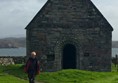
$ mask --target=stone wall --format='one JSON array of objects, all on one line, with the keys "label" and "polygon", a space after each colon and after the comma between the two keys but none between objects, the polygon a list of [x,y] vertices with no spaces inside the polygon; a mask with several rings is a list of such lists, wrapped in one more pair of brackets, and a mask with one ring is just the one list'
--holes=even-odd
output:
[{"label": "stone wall", "polygon": [[20,56],[16,57],[6,56],[0,56],[0,65],[10,65],[19,64],[23,64],[25,62],[25,58],[23,57],[18,57]]},{"label": "stone wall", "polygon": [[111,69],[111,49],[112,31],[113,29],[107,21],[99,11],[93,4],[90,0],[48,0],[48,1],[42,9],[35,17],[27,27],[26,26],[27,32],[27,56],[28,58],[31,52],[32,51],[36,51],[41,63],[41,68],[45,71],[54,71],[58,70],[63,69],[62,67],[63,61],[62,63],[63,53],[63,49],[66,44],[71,44],[75,46],[77,51],[76,52],[77,59],[76,62],[77,62],[76,67],[78,69],[88,70],[99,71],[110,71]]},{"label": "stone wall", "polygon": [[[72,45],[76,46],[77,52],[77,68],[80,69],[88,70],[101,71],[110,71],[111,67],[111,62],[110,64],[111,58],[111,41],[109,41],[111,37],[110,32],[102,31],[101,30],[97,28],[93,29],[89,29],[85,30],[81,29],[77,29],[75,28],[71,30],[72,29],[64,29],[60,27],[56,28],[57,29],[53,28],[49,29],[46,30],[42,28],[42,29],[37,28],[33,29],[32,28],[32,32],[30,35],[31,38],[28,44],[30,50],[28,50],[30,54],[31,51],[35,51],[38,53],[39,57],[42,57],[41,61],[42,69],[45,71],[54,71],[62,69],[62,60],[61,60],[63,56],[62,55],[64,45],[68,44],[72,44]],[[42,38],[38,35],[43,33],[44,37],[42,35]],[[89,30],[91,31],[88,31]]]}]

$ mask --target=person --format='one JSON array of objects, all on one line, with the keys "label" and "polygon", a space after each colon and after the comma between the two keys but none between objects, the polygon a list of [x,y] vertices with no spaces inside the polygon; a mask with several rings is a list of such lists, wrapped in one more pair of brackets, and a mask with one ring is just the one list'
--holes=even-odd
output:
[{"label": "person", "polygon": [[39,75],[40,70],[39,72],[39,62],[36,57],[36,52],[32,51],[34,52],[31,52],[31,56],[28,60],[24,68],[24,71],[28,74],[29,82],[30,83],[35,83],[34,80],[35,82],[35,77],[38,73]]}]

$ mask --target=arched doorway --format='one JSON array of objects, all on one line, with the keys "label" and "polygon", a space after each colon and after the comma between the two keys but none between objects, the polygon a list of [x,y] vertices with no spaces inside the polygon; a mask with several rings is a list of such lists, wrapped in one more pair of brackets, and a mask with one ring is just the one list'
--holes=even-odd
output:
[{"label": "arched doorway", "polygon": [[63,53],[62,62],[62,68],[65,69],[76,69],[76,47],[74,45],[70,44],[66,44],[63,49]]}]

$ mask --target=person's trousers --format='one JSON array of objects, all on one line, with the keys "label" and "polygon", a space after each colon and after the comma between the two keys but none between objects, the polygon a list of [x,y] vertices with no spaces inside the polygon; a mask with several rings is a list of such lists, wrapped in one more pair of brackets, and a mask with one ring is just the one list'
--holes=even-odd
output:
[{"label": "person's trousers", "polygon": [[35,75],[33,74],[28,74],[29,82],[30,83],[35,83]]}]

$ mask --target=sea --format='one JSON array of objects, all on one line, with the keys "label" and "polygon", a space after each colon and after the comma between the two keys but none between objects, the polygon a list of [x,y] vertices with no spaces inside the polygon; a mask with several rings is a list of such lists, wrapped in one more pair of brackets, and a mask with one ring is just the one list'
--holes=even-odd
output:
[{"label": "sea", "polygon": [[[3,48],[1,49],[0,50],[0,56],[26,56],[26,48]],[[115,57],[116,53],[118,56],[118,48],[112,48],[112,57]]]},{"label": "sea", "polygon": [[21,48],[1,48],[0,51],[0,56],[26,56],[26,48],[19,47]]}]

